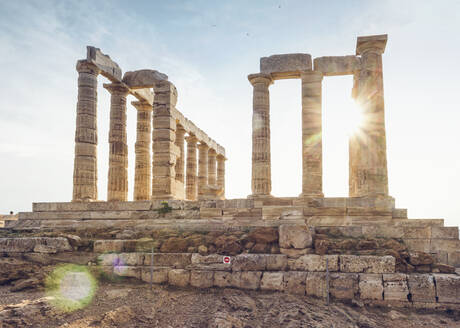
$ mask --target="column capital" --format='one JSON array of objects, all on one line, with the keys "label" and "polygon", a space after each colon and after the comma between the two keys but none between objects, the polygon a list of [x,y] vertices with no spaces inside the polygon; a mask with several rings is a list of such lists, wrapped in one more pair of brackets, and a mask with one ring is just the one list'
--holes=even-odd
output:
[{"label": "column capital", "polygon": [[88,60],[78,60],[76,64],[76,69],[78,73],[88,73],[97,75],[100,73],[100,69],[97,66],[92,63],[87,61]]},{"label": "column capital", "polygon": [[152,105],[145,101],[132,101],[131,104],[139,111],[147,111],[149,112],[153,111],[153,107]]},{"label": "column capital", "polygon": [[216,149],[210,148],[209,150],[209,154],[214,155],[216,155],[218,153],[214,150]]},{"label": "column capital", "polygon": [[121,82],[113,82],[115,83],[111,83],[103,84],[103,87],[108,90],[111,94],[128,94],[130,90],[130,89],[125,83]]},{"label": "column capital", "polygon": [[204,142],[200,142],[200,144],[198,144],[198,147],[201,151],[202,149],[205,150],[209,149],[209,146],[205,143]]},{"label": "column capital", "polygon": [[183,126],[179,124],[177,124],[176,129],[176,134],[180,134],[184,135],[187,132]]},{"label": "column capital", "polygon": [[368,53],[374,53],[380,55],[384,53],[387,41],[387,33],[382,35],[364,36],[357,38],[356,55],[360,55]]},{"label": "column capital", "polygon": [[194,135],[192,134],[186,137],[185,136],[185,140],[187,141],[188,144],[194,143],[195,145],[198,141],[197,137]]},{"label": "column capital", "polygon": [[257,74],[252,74],[248,75],[248,79],[250,83],[254,86],[256,84],[261,83],[266,85],[267,87],[273,83],[273,79],[271,75],[269,74],[259,73],[255,73]]},{"label": "column capital", "polygon": [[323,73],[320,71],[311,70],[309,71],[302,71],[300,75],[301,75],[301,78],[302,82],[321,82],[323,79]]},{"label": "column capital", "polygon": [[219,161],[226,161],[227,159],[224,155],[220,154],[217,154],[216,158],[218,162]]}]

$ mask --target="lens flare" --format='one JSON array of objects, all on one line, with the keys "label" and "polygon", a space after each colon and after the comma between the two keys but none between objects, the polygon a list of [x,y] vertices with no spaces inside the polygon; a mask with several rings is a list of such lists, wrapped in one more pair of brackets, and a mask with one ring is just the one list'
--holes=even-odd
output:
[{"label": "lens flare", "polygon": [[361,108],[356,102],[352,101],[349,106],[347,106],[346,116],[344,124],[345,124],[346,128],[346,132],[348,136],[352,136],[360,133],[360,131],[363,127],[364,123],[364,116]]},{"label": "lens flare", "polygon": [[97,287],[97,281],[85,266],[81,266],[72,264],[66,264],[58,267],[47,277],[45,283],[46,289],[46,293],[50,298],[50,303],[58,309],[68,312],[83,308],[90,304],[95,294]]}]

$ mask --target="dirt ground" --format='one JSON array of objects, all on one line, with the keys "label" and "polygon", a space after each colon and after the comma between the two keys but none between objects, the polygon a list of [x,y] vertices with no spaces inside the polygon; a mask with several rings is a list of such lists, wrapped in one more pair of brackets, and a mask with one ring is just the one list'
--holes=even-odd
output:
[{"label": "dirt ground", "polygon": [[273,292],[258,292],[213,288],[205,290],[156,286],[151,291],[147,285],[134,280],[127,279],[122,281],[100,283],[92,302],[85,308],[66,313],[52,306],[45,297],[44,290],[31,289],[18,292],[10,292],[10,286],[0,286],[0,327],[64,327],[68,328],[99,327],[190,327],[242,328],[259,327],[388,327],[396,328],[427,327],[460,327],[460,318],[458,313],[435,312],[424,312],[406,309],[371,308],[364,306],[336,303],[326,306],[322,300]]}]

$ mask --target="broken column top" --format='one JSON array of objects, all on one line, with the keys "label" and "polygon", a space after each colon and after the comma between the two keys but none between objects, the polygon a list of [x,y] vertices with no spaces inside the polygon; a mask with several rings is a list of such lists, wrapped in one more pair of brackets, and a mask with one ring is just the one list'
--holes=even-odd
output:
[{"label": "broken column top", "polygon": [[387,41],[387,34],[381,34],[383,35],[362,36],[358,37],[357,40],[356,51],[356,55],[360,55],[364,52],[369,49],[373,49],[377,50],[381,53],[383,53],[385,49]]},{"label": "broken column top", "polygon": [[267,57],[262,57],[260,60],[260,72],[266,74],[270,74],[275,79],[279,79],[300,78],[300,71],[305,71],[312,70],[312,62],[310,54],[302,53],[296,53],[292,54],[282,54],[274,55]]},{"label": "broken column top", "polygon": [[113,82],[117,82],[121,81],[122,75],[122,71],[118,64],[112,60],[108,55],[102,53],[100,49],[92,46],[87,46],[87,57],[86,61],[91,63],[100,69],[102,75],[109,79],[109,80]]},{"label": "broken column top", "polygon": [[162,81],[168,81],[168,76],[156,70],[146,69],[142,69],[144,70],[130,71],[125,73],[123,77],[123,82],[127,84],[130,88],[135,89],[150,88],[154,87],[157,82]]}]

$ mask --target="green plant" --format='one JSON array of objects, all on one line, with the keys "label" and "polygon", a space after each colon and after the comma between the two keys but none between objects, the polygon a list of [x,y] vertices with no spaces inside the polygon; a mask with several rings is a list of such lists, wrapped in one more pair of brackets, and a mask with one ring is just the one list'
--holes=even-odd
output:
[{"label": "green plant", "polygon": [[169,206],[168,202],[164,201],[160,204],[163,206],[159,208],[158,211],[160,214],[164,215],[171,212],[173,209],[173,208]]}]

